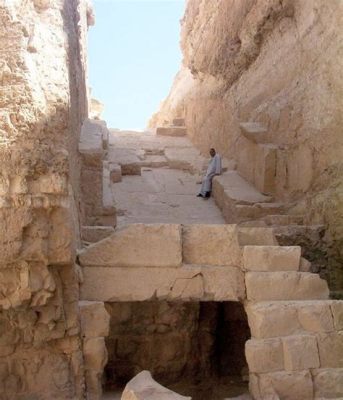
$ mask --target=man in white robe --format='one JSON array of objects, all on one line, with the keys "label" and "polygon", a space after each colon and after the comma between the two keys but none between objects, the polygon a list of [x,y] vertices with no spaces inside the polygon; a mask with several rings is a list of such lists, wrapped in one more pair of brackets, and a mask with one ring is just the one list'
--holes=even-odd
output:
[{"label": "man in white robe", "polygon": [[221,162],[221,158],[218,153],[217,155],[214,148],[210,149],[211,160],[208,167],[206,174],[202,181],[202,184],[201,189],[198,195],[196,196],[206,198],[210,197],[212,188],[212,180],[214,176],[219,175],[220,175],[222,171]]}]

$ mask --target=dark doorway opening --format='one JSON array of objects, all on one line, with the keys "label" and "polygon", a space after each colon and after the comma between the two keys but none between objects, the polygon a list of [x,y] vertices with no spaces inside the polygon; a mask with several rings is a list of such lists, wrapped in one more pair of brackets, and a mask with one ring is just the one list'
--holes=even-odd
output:
[{"label": "dark doorway opening", "polygon": [[250,338],[250,331],[243,305],[237,302],[173,302],[156,301],[146,302],[107,303],[106,307],[111,316],[110,334],[106,341],[109,357],[104,376],[104,391],[120,391],[130,379],[143,370],[149,370],[156,381],[181,394],[191,396],[196,400],[208,399],[217,400],[236,396],[248,391],[247,386],[248,371],[244,351],[245,342]]}]

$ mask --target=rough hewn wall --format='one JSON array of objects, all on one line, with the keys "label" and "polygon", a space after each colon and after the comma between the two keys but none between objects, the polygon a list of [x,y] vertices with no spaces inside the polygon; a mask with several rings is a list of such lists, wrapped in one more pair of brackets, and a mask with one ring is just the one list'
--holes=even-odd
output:
[{"label": "rough hewn wall", "polygon": [[226,376],[240,375],[243,368],[247,366],[244,354],[244,344],[251,336],[243,306],[237,302],[187,302],[183,303],[160,301],[156,302],[106,303],[106,308],[111,317],[110,333],[106,340],[109,360],[105,369],[106,379],[106,386],[110,389],[121,387],[138,373],[143,370],[149,370],[158,381],[166,385],[177,383],[181,381],[199,382]]},{"label": "rough hewn wall", "polygon": [[77,186],[79,172],[77,150],[78,137],[82,120],[87,114],[87,96],[85,82],[84,57],[82,49],[90,11],[82,0],[34,0],[30,1],[14,0],[0,0],[0,219],[1,223],[0,238],[0,399],[58,399],[79,398],[83,389],[82,358],[79,342],[78,303],[78,271],[75,262],[75,252],[78,235],[78,224],[79,192]]},{"label": "rough hewn wall", "polygon": [[188,132],[194,143],[205,153],[213,146],[226,156],[237,160],[239,172],[249,180],[253,174],[255,145],[240,133],[239,122],[256,121],[262,123],[268,130],[266,142],[277,147],[277,154],[275,195],[278,200],[300,200],[299,212],[306,215],[308,223],[325,223],[328,228],[327,238],[331,253],[332,268],[337,276],[331,275],[331,285],[333,289],[343,287],[343,272],[341,267],[343,242],[343,194],[342,171],[343,137],[342,132],[343,80],[341,72],[343,65],[343,3],[339,0],[240,0],[188,0],[186,11],[182,23],[182,48],[184,56],[184,68],[178,75],[169,96],[162,105],[160,112],[151,119],[151,125],[164,124],[177,116],[185,116]]}]

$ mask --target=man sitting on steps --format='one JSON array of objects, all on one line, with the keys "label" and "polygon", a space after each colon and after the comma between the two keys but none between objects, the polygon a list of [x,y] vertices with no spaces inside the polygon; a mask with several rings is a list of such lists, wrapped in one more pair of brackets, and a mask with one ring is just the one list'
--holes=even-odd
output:
[{"label": "man sitting on steps", "polygon": [[200,191],[197,197],[209,198],[211,194],[212,186],[212,180],[214,176],[219,175],[220,175],[222,170],[221,165],[221,157],[216,152],[214,148],[210,148],[210,154],[212,158],[210,162],[205,176],[202,181],[202,186]]}]

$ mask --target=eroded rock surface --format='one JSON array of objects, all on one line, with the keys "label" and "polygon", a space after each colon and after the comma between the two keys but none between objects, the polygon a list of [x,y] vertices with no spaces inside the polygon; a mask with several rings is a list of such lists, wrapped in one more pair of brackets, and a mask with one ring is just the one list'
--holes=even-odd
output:
[{"label": "eroded rock surface", "polygon": [[86,2],[37,0],[28,2],[2,1],[0,5],[0,34],[1,40],[0,83],[1,96],[0,105],[0,255],[0,399],[52,398],[61,399],[81,398],[83,391],[83,367],[78,318],[79,268],[75,263],[76,244],[78,240],[79,178],[79,161],[77,145],[81,124],[87,113],[87,93],[85,80],[87,15],[90,9]]},{"label": "eroded rock surface", "polygon": [[205,155],[210,147],[216,147],[226,157],[236,159],[238,172],[262,192],[273,193],[278,201],[296,201],[299,214],[305,217],[305,224],[324,224],[327,230],[329,282],[332,290],[343,289],[342,252],[343,201],[342,162],[343,141],[341,133],[343,100],[341,95],[343,82],[340,72],[343,66],[342,43],[343,4],[338,1],[317,0],[309,2],[298,0],[268,0],[264,2],[223,0],[205,1],[192,0],[187,3],[185,15],[182,21],[181,45],[183,53],[183,67],[176,77],[170,93],[159,111],[150,121],[151,126],[169,125],[175,117],[184,118],[188,135]]}]

